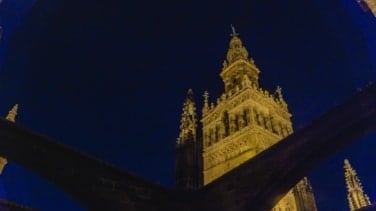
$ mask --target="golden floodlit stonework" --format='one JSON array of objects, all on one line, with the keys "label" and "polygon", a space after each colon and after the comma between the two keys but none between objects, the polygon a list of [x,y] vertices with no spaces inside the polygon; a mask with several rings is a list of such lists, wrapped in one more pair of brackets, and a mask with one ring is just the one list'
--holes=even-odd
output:
[{"label": "golden floodlit stonework", "polygon": [[[227,54],[220,75],[224,84],[224,92],[214,102],[210,102],[209,93],[205,91],[201,122],[202,130],[197,130],[196,110],[192,90],[188,90],[188,96],[184,104],[179,137],[177,144],[177,187],[183,189],[194,189],[210,183],[289,135],[293,132],[291,120],[291,115],[288,110],[288,106],[283,97],[281,88],[277,87],[275,91],[271,93],[259,86],[259,75],[260,71],[253,60],[233,27]],[[273,209],[279,211],[316,210],[313,194],[308,180],[305,178],[295,187],[285,195]],[[192,166],[197,162],[196,168]],[[199,184],[196,188],[195,184]]]},{"label": "golden floodlit stonework", "polygon": [[[233,31],[226,60],[224,61],[223,68],[220,74],[225,86],[225,92],[210,107],[207,97],[204,103],[202,122],[203,130],[203,180],[204,186],[248,160],[285,137],[292,133],[292,125],[290,119],[291,115],[288,111],[287,106],[282,96],[280,87],[272,94],[267,91],[260,88],[258,80],[260,71],[255,64],[253,60],[248,57],[248,53],[235,31]],[[296,206],[296,202],[291,190],[276,206],[275,209],[292,210],[297,210]]]},{"label": "golden floodlit stonework", "polygon": [[363,188],[355,170],[353,169],[351,165],[347,159],[345,159],[344,162],[345,177],[346,185],[348,193],[347,197],[348,199],[350,211],[357,210],[364,207],[371,205],[370,199],[369,199],[368,195],[364,193]]}]

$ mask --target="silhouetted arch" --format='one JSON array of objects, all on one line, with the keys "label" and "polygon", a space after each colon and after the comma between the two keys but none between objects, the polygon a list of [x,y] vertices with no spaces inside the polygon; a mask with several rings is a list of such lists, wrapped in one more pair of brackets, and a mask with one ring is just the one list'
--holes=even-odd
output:
[{"label": "silhouetted arch", "polygon": [[312,169],[333,154],[345,146],[372,131],[376,129],[376,84],[373,84],[342,104],[331,110],[321,117],[302,129],[294,133],[228,173],[196,192],[177,192],[152,183],[70,148],[9,121],[0,118],[0,155],[5,157],[33,171],[59,187],[89,209],[104,209],[119,210],[123,209],[138,210],[152,209],[161,210],[195,209],[216,210],[270,210],[277,201]]}]

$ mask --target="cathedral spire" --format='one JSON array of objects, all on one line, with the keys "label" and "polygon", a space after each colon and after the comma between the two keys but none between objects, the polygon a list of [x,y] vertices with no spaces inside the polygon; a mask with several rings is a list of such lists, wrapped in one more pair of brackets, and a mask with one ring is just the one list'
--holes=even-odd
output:
[{"label": "cathedral spire", "polygon": [[350,209],[351,211],[356,210],[369,205],[371,204],[370,201],[369,197],[364,192],[361,184],[356,172],[352,167],[347,159],[344,160],[345,177],[348,194],[347,198],[348,198]]},{"label": "cathedral spire", "polygon": [[9,110],[7,117],[6,115],[6,120],[13,122],[15,122],[15,119],[17,115],[18,109],[18,104],[15,104],[10,111]]},{"label": "cathedral spire", "polygon": [[187,93],[187,96],[183,105],[183,109],[181,119],[180,129],[180,133],[178,139],[178,144],[182,144],[189,139],[192,139],[192,137],[194,141],[196,138],[197,121],[196,108],[193,96],[193,92],[190,88]]},{"label": "cathedral spire", "polygon": [[194,190],[199,188],[202,184],[202,159],[200,154],[202,151],[202,142],[199,138],[197,130],[197,119],[196,108],[193,96],[193,92],[190,88],[187,93],[187,96],[183,105],[183,109],[181,118],[180,131],[178,139],[177,137],[176,156],[176,185],[177,189],[184,190]]}]

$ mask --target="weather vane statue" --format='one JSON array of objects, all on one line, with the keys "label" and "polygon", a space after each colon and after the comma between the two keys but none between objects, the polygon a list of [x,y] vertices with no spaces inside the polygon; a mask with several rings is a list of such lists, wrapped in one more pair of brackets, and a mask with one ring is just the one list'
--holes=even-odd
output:
[{"label": "weather vane statue", "polygon": [[236,31],[234,26],[231,24],[232,32],[230,35],[233,37],[234,36],[238,36],[239,35]]}]

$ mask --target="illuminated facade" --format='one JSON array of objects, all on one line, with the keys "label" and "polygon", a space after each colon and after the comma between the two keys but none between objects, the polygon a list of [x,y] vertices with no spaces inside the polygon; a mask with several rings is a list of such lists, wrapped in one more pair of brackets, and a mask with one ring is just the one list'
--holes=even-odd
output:
[{"label": "illuminated facade", "polygon": [[[178,189],[196,189],[213,181],[256,155],[279,141],[293,132],[291,117],[286,103],[282,95],[281,88],[277,87],[275,93],[270,93],[259,86],[259,75],[260,71],[250,57],[240,38],[233,28],[228,50],[220,76],[224,84],[224,93],[214,102],[209,102],[209,94],[205,91],[201,122],[197,120],[196,108],[192,90],[188,90],[188,96],[184,102],[179,135],[177,142],[176,183]],[[283,211],[308,210],[312,211],[317,210],[311,186],[305,177],[291,190],[285,196],[273,209]]]},{"label": "illuminated facade", "polygon": [[364,192],[361,184],[356,172],[352,167],[347,159],[345,159],[344,162],[345,178],[348,194],[347,196],[349,204],[349,207],[351,211],[360,209],[361,208],[366,207],[371,205],[371,203],[369,197]]},{"label": "illuminated facade", "polygon": [[[15,119],[17,115],[18,108],[18,104],[15,104],[12,109],[11,109],[6,117],[6,120],[13,122],[15,122]],[[0,157],[0,174],[1,174],[4,168],[7,163],[7,159],[3,157]]]}]

